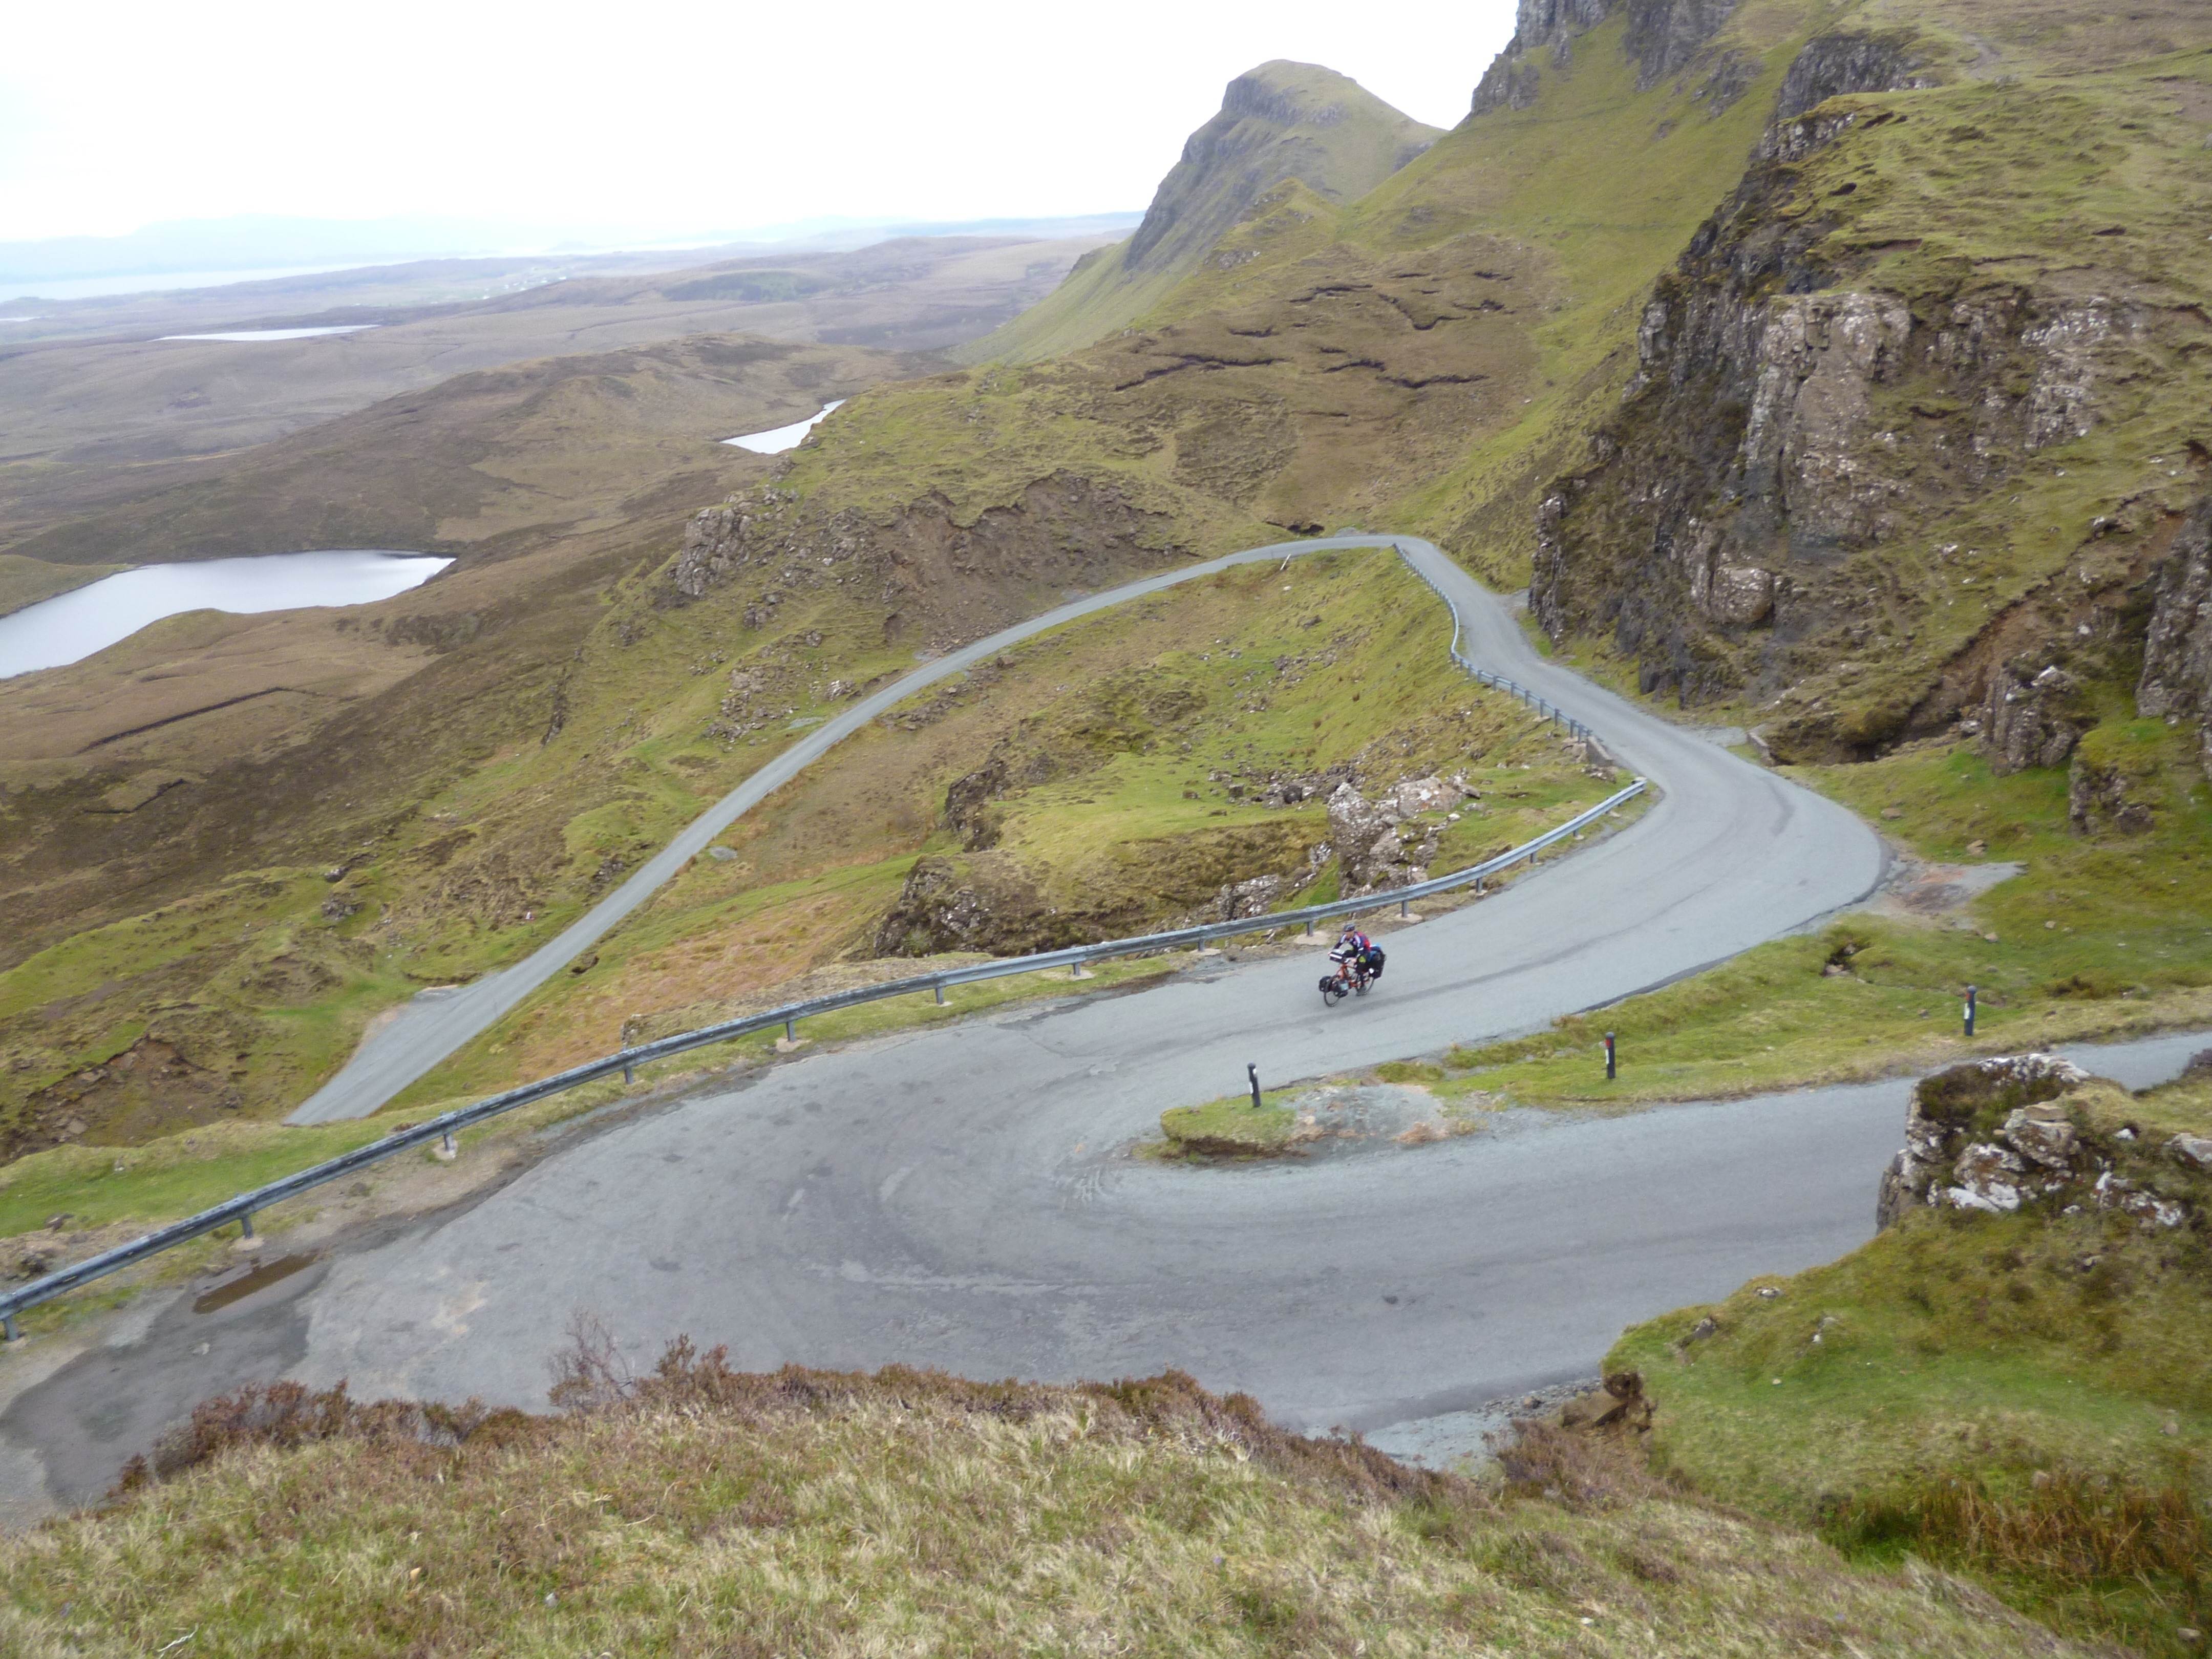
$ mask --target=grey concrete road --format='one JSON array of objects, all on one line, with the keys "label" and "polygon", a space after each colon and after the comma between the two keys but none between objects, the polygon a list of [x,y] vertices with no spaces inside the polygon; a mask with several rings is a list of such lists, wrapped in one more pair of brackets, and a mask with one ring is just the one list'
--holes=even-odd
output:
[{"label": "grey concrete road", "polygon": [[[970,1086],[958,1072],[925,1080],[902,1074],[912,1042],[777,1068],[757,1083],[601,1129],[470,1210],[392,1232],[222,1309],[197,1314],[188,1296],[145,1309],[100,1346],[23,1389],[0,1416],[0,1526],[99,1494],[127,1457],[204,1396],[253,1380],[350,1378],[356,1393],[471,1394],[542,1409],[548,1356],[575,1308],[598,1312],[641,1364],[678,1331],[728,1344],[739,1364],[934,1364],[975,1376],[1101,1377],[1182,1365],[1214,1387],[1250,1389],[1287,1422],[1369,1429],[1383,1447],[1444,1458],[1480,1447],[1468,1406],[1592,1370],[1622,1327],[1667,1308],[1722,1296],[1759,1271],[1789,1272],[1836,1257],[1869,1237],[1878,1171],[1901,1137],[1906,1080],[1577,1121],[1527,1114],[1462,1142],[1359,1153],[1303,1168],[1162,1169],[1100,1155],[1112,1135],[1136,1127],[1141,1074],[1081,1054],[1083,1002],[1013,1012],[970,1030],[969,1077],[1046,1056],[1066,1085],[1020,1101]],[[2173,1076],[2207,1038],[2200,1032],[2066,1052],[2085,1066],[2137,1088]],[[867,1091],[846,1089],[838,1059],[878,1079]],[[1243,969],[1198,994],[1235,994]]]}]

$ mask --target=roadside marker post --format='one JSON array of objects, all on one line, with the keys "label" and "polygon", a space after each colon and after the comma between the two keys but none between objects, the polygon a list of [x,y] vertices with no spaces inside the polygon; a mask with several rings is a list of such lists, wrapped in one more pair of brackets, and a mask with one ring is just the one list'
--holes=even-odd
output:
[{"label": "roadside marker post", "polygon": [[1254,1109],[1262,1109],[1261,1088],[1256,1075],[1256,1063],[1248,1063],[1248,1077],[1249,1080],[1251,1095],[1251,1103]]},{"label": "roadside marker post", "polygon": [[1964,1035],[1968,1037],[1975,1036],[1977,1012],[1977,993],[1975,985],[1970,984],[1966,988],[1966,995],[1963,1011]]},{"label": "roadside marker post", "polygon": [[1605,1033],[1604,1048],[1606,1060],[1606,1077],[1608,1081],[1616,1080],[1616,1048],[1615,1032],[1609,1030]]}]

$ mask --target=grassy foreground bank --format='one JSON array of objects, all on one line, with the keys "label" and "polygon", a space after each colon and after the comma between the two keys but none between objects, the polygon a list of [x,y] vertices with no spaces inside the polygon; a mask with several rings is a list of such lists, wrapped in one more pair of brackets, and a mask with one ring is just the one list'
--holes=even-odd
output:
[{"label": "grassy foreground bank", "polygon": [[2189,1218],[2171,1227],[2140,1219],[2077,1186],[2030,1200],[2009,1215],[1921,1208],[1841,1261],[1789,1279],[1757,1279],[1717,1305],[1680,1310],[1628,1331],[1607,1366],[1640,1368],[1661,1407],[1651,1444],[1655,1466],[1705,1492],[1771,1518],[1814,1528],[1861,1562],[1893,1565],[1911,1555],[1976,1576],[2026,1612],[2154,1654],[2200,1653],[2212,1556],[2212,1261],[2203,1219],[2212,1179],[2165,1149],[2172,1136],[2212,1132],[2212,1073],[2198,1071],[2139,1096],[2098,1081],[2062,1097],[2095,1167],[2186,1208]]},{"label": "grassy foreground bank", "polygon": [[1011,1653],[1771,1655],[1779,1630],[1803,1653],[2071,1654],[1962,1583],[1921,1571],[1861,1572],[1813,1538],[1684,1499],[1591,1449],[1541,1441],[1510,1462],[1517,1480],[1490,1486],[1401,1467],[1353,1443],[1300,1439],[1269,1425],[1249,1398],[1209,1396],[1178,1374],[1106,1386],[974,1385],[927,1373],[740,1375],[678,1343],[653,1376],[623,1388],[584,1346],[566,1370],[562,1417],[349,1402],[292,1392],[210,1404],[167,1452],[162,1480],[0,1546],[0,1644],[28,1659],[144,1652],[543,1655]]}]

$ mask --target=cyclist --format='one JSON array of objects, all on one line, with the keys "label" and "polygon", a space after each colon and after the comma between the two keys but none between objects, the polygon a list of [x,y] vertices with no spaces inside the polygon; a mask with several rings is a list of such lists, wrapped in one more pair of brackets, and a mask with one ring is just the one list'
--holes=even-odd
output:
[{"label": "cyclist", "polygon": [[1329,953],[1329,960],[1338,967],[1339,976],[1349,982],[1370,971],[1368,963],[1374,949],[1371,939],[1347,921],[1334,947]]}]

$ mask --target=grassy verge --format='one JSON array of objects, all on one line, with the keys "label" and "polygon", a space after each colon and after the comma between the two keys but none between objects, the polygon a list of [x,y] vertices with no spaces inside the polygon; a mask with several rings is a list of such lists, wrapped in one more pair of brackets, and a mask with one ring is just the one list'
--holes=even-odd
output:
[{"label": "grassy verge", "polygon": [[[2104,727],[2149,757],[2142,793],[2154,807],[2148,833],[2078,835],[2069,823],[2066,771],[2043,768],[1996,778],[1980,753],[1962,745],[1923,746],[1858,766],[1788,768],[1788,775],[1853,807],[1923,860],[1966,865],[2002,859],[2025,868],[1958,911],[1926,917],[1868,913],[1844,917],[1819,933],[1770,942],[1696,977],[1520,1041],[1454,1051],[1444,1092],[1479,1088],[1534,1104],[1620,1104],[1739,1095],[1927,1069],[1960,1057],[2212,1021],[2212,800],[2184,734],[2156,722],[2115,721]],[[1978,988],[1977,1041],[1962,1040],[1960,1003],[1968,983]],[[1601,1039],[1616,1031],[1621,1075],[1609,1085],[1603,1077]]]},{"label": "grassy verge", "polygon": [[[1641,1369],[1661,1406],[1652,1454],[1661,1468],[1746,1508],[1815,1528],[1865,1563],[1895,1564],[1909,1553],[1976,1574],[2034,1615],[2162,1655],[2199,1651],[2179,1631],[2203,1626],[2203,1580],[2212,1558],[2212,1269],[2200,1218],[2209,1184],[2156,1152],[2169,1133],[2212,1130],[2212,1079],[2199,1074],[2136,1098],[2107,1084],[2070,1095],[2077,1121],[2132,1178],[2192,1204],[2199,1218],[2177,1230],[2150,1228],[2069,1192],[2003,1216],[1919,1210],[1848,1257],[1793,1279],[1755,1279],[1719,1305],[1681,1310],[1627,1332],[1606,1364]],[[2140,1131],[2132,1151],[2116,1134],[2128,1124]]]},{"label": "grassy verge", "polygon": [[1255,1109],[1249,1095],[1222,1098],[1194,1106],[1171,1109],[1163,1113],[1160,1121],[1166,1144],[1158,1149],[1161,1156],[1244,1157],[1277,1157],[1295,1149],[1297,1125],[1296,1111],[1285,1104],[1289,1091],[1262,1091],[1261,1105]]},{"label": "grassy verge", "polygon": [[1496,1491],[1395,1465],[1354,1443],[1305,1441],[1273,1428],[1248,1398],[1206,1396],[1185,1376],[1065,1388],[971,1384],[924,1373],[737,1375],[682,1344],[643,1382],[617,1388],[602,1370],[572,1368],[577,1410],[559,1419],[392,1404],[371,1408],[295,1391],[204,1407],[151,1483],[110,1506],[0,1541],[0,1642],[25,1656],[153,1652],[187,1634],[203,1652],[599,1654],[981,1652],[1577,1654],[1767,1656],[1780,1629],[1818,1651],[1969,1656],[2071,1652],[1938,1575],[1856,1572],[1813,1539],[1668,1496],[1649,1481],[1552,1480]]}]

